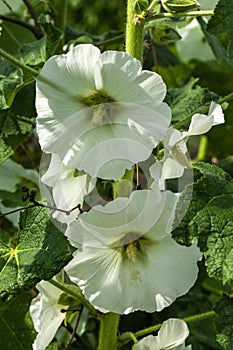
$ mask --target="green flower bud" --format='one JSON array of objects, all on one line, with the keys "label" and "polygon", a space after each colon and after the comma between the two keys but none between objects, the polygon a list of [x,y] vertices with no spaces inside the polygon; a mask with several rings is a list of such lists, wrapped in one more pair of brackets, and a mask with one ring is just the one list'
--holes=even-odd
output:
[{"label": "green flower bud", "polygon": [[136,14],[140,14],[142,11],[146,10],[149,5],[149,1],[147,0],[135,0],[134,3],[134,10]]},{"label": "green flower bud", "polygon": [[172,43],[181,39],[181,37],[175,29],[173,23],[170,19],[161,19],[153,21],[154,23],[153,27],[150,28],[150,34],[153,40],[157,43],[161,45],[164,45]]},{"label": "green flower bud", "polygon": [[200,4],[195,0],[161,0],[162,4],[163,7],[169,12],[184,12],[192,10],[200,7]]}]

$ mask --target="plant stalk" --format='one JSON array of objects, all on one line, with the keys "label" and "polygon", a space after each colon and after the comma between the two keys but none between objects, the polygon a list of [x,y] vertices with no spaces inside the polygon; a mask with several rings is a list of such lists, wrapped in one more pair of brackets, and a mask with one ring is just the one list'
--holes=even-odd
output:
[{"label": "plant stalk", "polygon": [[127,9],[127,13],[126,34],[126,52],[133,56],[142,62],[143,58],[143,48],[144,34],[144,30],[145,18],[140,17],[135,13],[134,6],[134,0],[128,0]]},{"label": "plant stalk", "polygon": [[100,321],[100,328],[99,341],[98,350],[116,350],[117,348],[117,337],[118,327],[120,316],[121,315],[113,313],[109,313],[103,314]]}]

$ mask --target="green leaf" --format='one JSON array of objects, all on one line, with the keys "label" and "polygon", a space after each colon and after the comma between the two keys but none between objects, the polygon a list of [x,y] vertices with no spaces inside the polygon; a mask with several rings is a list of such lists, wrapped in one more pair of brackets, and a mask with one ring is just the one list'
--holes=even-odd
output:
[{"label": "green leaf", "polygon": [[208,91],[208,90],[197,85],[198,79],[191,78],[187,84],[180,88],[170,89],[166,97],[166,101],[170,106],[173,113],[172,122],[176,122],[182,120],[188,116],[193,114],[197,112],[200,108],[209,107],[211,100],[217,100],[218,96],[213,93]]},{"label": "green leaf", "polygon": [[16,94],[17,90],[23,83],[23,74],[22,70],[3,58],[1,56],[0,59],[0,109],[6,109],[10,107]]},{"label": "green leaf", "polygon": [[218,166],[225,171],[233,178],[233,156],[228,156],[228,157],[218,162],[217,165]]},{"label": "green leaf", "polygon": [[34,329],[33,323],[29,314],[28,309],[32,299],[30,295],[26,293],[24,293],[8,304],[0,303],[0,335],[1,333],[0,342],[0,349],[9,350],[32,350],[32,344],[36,336]]},{"label": "green leaf", "polygon": [[233,29],[232,25],[233,21],[233,4],[232,0],[220,0],[216,6],[214,13],[214,14],[211,18],[208,23],[207,30],[210,34],[227,36],[228,41],[227,48],[227,53],[229,58],[233,60]]},{"label": "green leaf", "polygon": [[63,34],[60,30],[50,23],[48,23],[44,14],[41,14],[39,17],[39,21],[46,35],[46,55],[47,59],[51,56],[55,54],[57,48],[61,42],[61,41]]},{"label": "green leaf", "polygon": [[180,206],[176,213],[176,220],[179,220],[180,211],[192,194],[192,199],[188,210],[181,222],[174,232],[174,238],[181,243],[190,244],[194,239],[198,239],[198,244],[205,256],[207,269],[209,276],[221,280],[223,284],[232,284],[233,280],[233,188],[233,180],[230,175],[215,165],[204,163],[197,163],[193,166],[200,171],[203,175],[193,186],[193,194],[191,185],[187,186],[180,200]]},{"label": "green leaf", "polygon": [[40,207],[26,210],[21,213],[19,225],[18,240],[17,246],[13,248],[0,244],[0,298],[9,299],[16,294],[29,289],[42,279],[46,280],[50,279],[61,270],[62,267],[66,265],[71,258],[71,253],[69,249],[69,244],[66,238],[53,224],[49,217],[48,210]]},{"label": "green leaf", "polygon": [[0,163],[1,163],[14,153],[15,149],[19,146],[19,144],[27,140],[28,137],[34,127],[34,122],[36,114],[34,103],[34,85],[28,85],[19,91],[15,98],[11,108],[4,110],[0,111]]},{"label": "green leaf", "polygon": [[217,332],[217,336],[216,338],[218,342],[222,345],[225,350],[231,350],[233,347],[233,298],[231,298],[225,295],[223,295],[221,299],[216,303],[215,308],[216,315],[215,324]]},{"label": "green leaf", "polygon": [[25,44],[21,46],[19,51],[23,60],[26,65],[35,66],[36,66],[46,61],[46,39],[44,36],[42,39],[29,43]]},{"label": "green leaf", "polygon": [[216,35],[211,35],[207,30],[207,25],[205,21],[202,17],[197,18],[202,30],[205,35],[205,37],[211,48],[215,56],[218,60],[227,62],[228,64],[233,65],[233,61],[230,60],[227,56],[227,51],[219,39]]}]

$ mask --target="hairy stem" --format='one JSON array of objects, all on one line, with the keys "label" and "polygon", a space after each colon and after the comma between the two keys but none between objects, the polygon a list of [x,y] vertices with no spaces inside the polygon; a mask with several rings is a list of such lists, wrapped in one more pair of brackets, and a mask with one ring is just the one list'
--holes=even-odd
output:
[{"label": "hairy stem", "polygon": [[[182,319],[187,323],[197,321],[207,318],[211,318],[215,316],[215,312],[213,311],[208,311],[210,312],[203,313],[196,315],[184,318]],[[157,325],[149,327],[140,331],[134,333],[134,336],[137,338],[144,336],[157,331],[158,330],[159,330],[162,324],[157,324]],[[123,334],[118,338],[118,341],[121,346],[126,344],[132,340],[132,333],[128,332],[127,332]]]},{"label": "hairy stem", "polygon": [[69,295],[78,300],[87,308],[89,309],[91,313],[97,315],[98,313],[94,308],[85,298],[80,291],[80,293],[77,293],[70,289],[66,287],[66,285],[61,282],[57,281],[57,280],[52,279],[48,282],[52,284]]},{"label": "hairy stem", "polygon": [[110,312],[103,315],[102,315],[100,323],[100,328],[99,341],[98,350],[116,350],[117,348],[117,337],[118,325],[120,317],[120,315],[113,313]]},{"label": "hairy stem", "polygon": [[134,0],[128,0],[127,11],[126,35],[126,52],[133,56],[142,62],[143,56],[143,47],[144,33],[144,29],[145,19],[143,18],[139,18],[136,14],[134,8]]},{"label": "hairy stem", "polygon": [[38,71],[26,65],[19,60],[17,59],[13,56],[7,53],[7,52],[0,48],[0,56],[4,57],[6,59],[15,65],[21,68],[29,73],[34,76],[36,76],[40,73]]}]

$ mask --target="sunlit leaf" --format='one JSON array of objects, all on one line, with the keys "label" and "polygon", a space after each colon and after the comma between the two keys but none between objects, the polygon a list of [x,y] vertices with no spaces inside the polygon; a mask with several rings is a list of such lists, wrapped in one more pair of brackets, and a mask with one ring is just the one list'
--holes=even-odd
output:
[{"label": "sunlit leaf", "polygon": [[13,248],[0,244],[0,297],[4,299],[9,299],[17,293],[21,293],[29,289],[42,279],[48,280],[61,270],[62,267],[67,264],[71,258],[71,254],[68,242],[64,235],[58,230],[50,220],[47,209],[38,207],[32,209],[26,210],[21,214],[20,219],[17,246]]},{"label": "sunlit leaf", "polygon": [[[183,243],[190,244],[194,239],[198,239],[198,243],[206,258],[205,262],[209,276],[221,280],[225,285],[226,283],[233,284],[233,193],[233,180],[230,175],[215,165],[211,165],[206,163],[197,163],[193,166],[200,171],[203,176],[194,184],[192,193],[192,186],[189,185],[182,196],[180,202],[180,208],[186,201],[192,195],[192,199],[188,210],[182,221],[178,227],[174,232],[174,237],[179,241]],[[177,211],[177,219],[179,216],[179,208]]]}]

